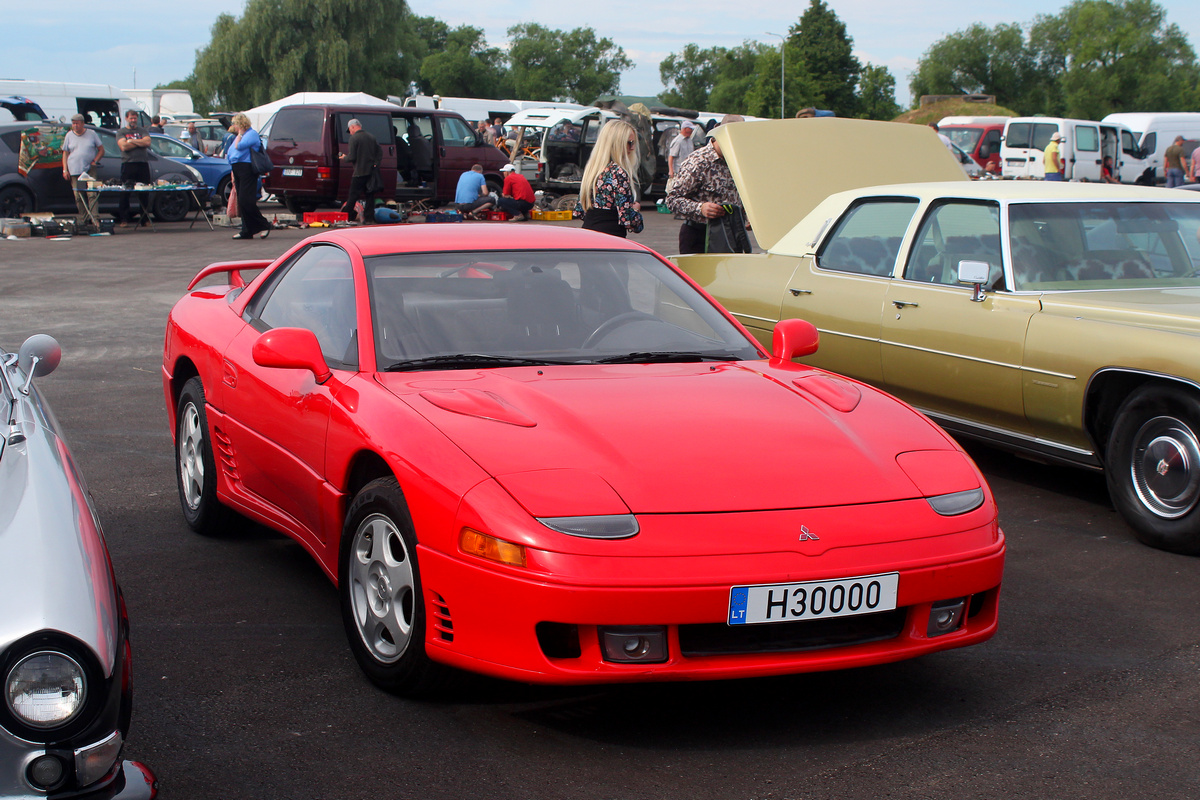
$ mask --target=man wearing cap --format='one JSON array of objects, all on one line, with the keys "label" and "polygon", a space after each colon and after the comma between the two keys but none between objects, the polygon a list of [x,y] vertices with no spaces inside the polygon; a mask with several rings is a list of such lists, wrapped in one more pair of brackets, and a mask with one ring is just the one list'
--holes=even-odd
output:
[{"label": "man wearing cap", "polygon": [[86,188],[80,184],[80,176],[94,169],[99,163],[104,154],[104,146],[95,131],[86,128],[83,114],[74,114],[71,121],[71,129],[65,134],[62,147],[63,177],[70,182],[77,206],[77,223],[82,224],[89,222],[96,223],[97,219],[95,215],[98,198],[96,193],[88,194],[80,190]]},{"label": "man wearing cap", "polygon": [[513,164],[509,163],[504,165],[501,170],[505,175],[501,196],[499,200],[499,208],[510,216],[512,221],[519,221],[524,220],[536,201],[536,197],[528,180],[518,172]]},{"label": "man wearing cap", "polygon": [[681,126],[679,134],[672,139],[668,148],[668,184],[672,182],[679,166],[694,150],[694,144],[692,140],[693,124],[685,121]]},{"label": "man wearing cap", "polygon": [[1172,145],[1168,146],[1164,152],[1164,163],[1167,188],[1173,188],[1185,184],[1186,158],[1182,146],[1185,138],[1181,135],[1176,135]]},{"label": "man wearing cap", "polygon": [[1051,181],[1064,181],[1064,165],[1060,153],[1060,144],[1063,138],[1061,132],[1055,131],[1051,136],[1050,141],[1044,151],[1044,180]]},{"label": "man wearing cap", "polygon": [[359,199],[363,199],[364,213],[364,224],[374,224],[374,191],[368,191],[368,184],[382,160],[383,155],[382,150],[375,137],[363,129],[359,120],[355,118],[348,121],[348,131],[350,135],[348,151],[338,156],[353,165],[353,169],[348,198],[343,208],[347,213],[349,221],[353,222],[357,220],[356,204]]},{"label": "man wearing cap", "polygon": [[[681,254],[706,252],[708,222],[726,216],[726,205],[741,209],[742,203],[738,191],[716,140],[710,136],[709,143],[685,158],[679,166],[673,183],[667,194],[666,204],[683,222],[679,234],[679,250]],[[721,125],[744,121],[742,116],[730,114],[722,118]]]}]

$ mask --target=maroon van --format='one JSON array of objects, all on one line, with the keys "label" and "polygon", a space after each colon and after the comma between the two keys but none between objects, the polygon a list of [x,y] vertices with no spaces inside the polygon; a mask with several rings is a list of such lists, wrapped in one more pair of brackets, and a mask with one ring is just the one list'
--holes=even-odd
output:
[{"label": "maroon van", "polygon": [[451,111],[411,108],[325,104],[286,105],[274,115],[261,132],[274,166],[264,182],[265,188],[296,214],[323,205],[339,205],[348,197],[352,166],[337,157],[348,150],[348,121],[356,117],[381,145],[384,155],[381,167],[386,189],[378,196],[410,201],[452,202],[459,175],[476,163],[482,164],[487,181],[498,193],[503,182],[500,168],[508,161],[502,152],[482,141],[464,118]]}]

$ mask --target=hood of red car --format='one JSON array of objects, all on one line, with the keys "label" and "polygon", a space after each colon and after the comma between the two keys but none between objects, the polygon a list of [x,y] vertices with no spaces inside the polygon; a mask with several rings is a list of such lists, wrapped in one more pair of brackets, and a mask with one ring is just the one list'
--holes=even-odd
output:
[{"label": "hood of red car", "polygon": [[[910,477],[897,465],[896,455],[904,449],[953,450],[946,436],[916,412],[887,395],[851,381],[801,367],[770,368],[765,361],[736,364],[655,364],[495,369],[379,376],[382,383],[450,437],[462,450],[516,494],[531,494],[531,472],[578,477],[580,495],[595,501],[598,484],[607,483],[633,513],[713,512],[795,508],[891,501],[921,496]],[[536,501],[517,496],[528,509]]]}]

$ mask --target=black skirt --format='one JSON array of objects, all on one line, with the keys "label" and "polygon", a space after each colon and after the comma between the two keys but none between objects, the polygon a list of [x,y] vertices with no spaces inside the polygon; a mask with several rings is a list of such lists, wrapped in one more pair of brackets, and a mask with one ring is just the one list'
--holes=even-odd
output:
[{"label": "black skirt", "polygon": [[594,207],[585,212],[582,228],[625,238],[627,237],[627,229],[620,223],[618,212],[614,209],[603,209]]}]

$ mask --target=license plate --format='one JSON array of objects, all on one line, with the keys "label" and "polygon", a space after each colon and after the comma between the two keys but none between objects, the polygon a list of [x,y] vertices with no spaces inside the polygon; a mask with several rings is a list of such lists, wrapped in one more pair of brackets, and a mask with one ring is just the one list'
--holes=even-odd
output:
[{"label": "license plate", "polygon": [[285,177],[301,177],[304,171],[300,168],[284,168],[281,174]]},{"label": "license plate", "polygon": [[737,586],[731,587],[728,625],[774,623],[859,615],[896,609],[899,573],[884,574],[831,580],[781,584]]}]

